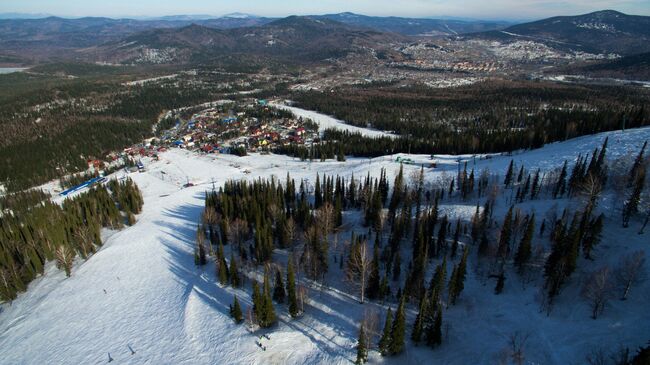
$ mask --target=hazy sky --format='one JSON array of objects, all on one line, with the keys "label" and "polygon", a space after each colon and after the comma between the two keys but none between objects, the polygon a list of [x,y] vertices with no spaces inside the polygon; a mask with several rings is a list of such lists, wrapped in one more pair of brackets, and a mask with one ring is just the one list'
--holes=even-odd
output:
[{"label": "hazy sky", "polygon": [[44,13],[62,16],[108,16],[112,17],[135,16],[153,16],[187,14],[221,15],[233,12],[242,12],[267,16],[277,16],[334,13],[348,11],[371,15],[389,15],[419,17],[451,16],[490,19],[526,19],[539,18],[556,15],[572,15],[607,9],[613,9],[629,14],[650,15],[650,0],[518,0],[313,0],[301,1],[244,0],[234,1],[210,0],[0,0],[0,13],[14,12],[27,13]]}]

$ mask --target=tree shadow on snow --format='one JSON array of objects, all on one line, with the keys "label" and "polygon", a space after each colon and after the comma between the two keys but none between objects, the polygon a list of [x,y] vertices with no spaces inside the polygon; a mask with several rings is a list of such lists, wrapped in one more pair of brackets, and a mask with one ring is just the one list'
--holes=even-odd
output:
[{"label": "tree shadow on snow", "polygon": [[[203,206],[196,204],[187,204],[163,211],[162,215],[170,219],[155,221],[164,235],[161,241],[168,255],[166,259],[169,269],[174,275],[177,281],[186,288],[183,297],[187,301],[191,293],[195,293],[204,303],[225,316],[229,316],[229,307],[236,293],[241,304],[249,308],[252,304],[250,298],[250,279],[244,288],[238,289],[220,286],[217,282],[214,260],[209,260],[207,265],[201,267],[195,266],[193,253],[197,226]],[[310,289],[310,297],[316,304],[307,306],[305,317],[293,320],[287,315],[286,305],[275,305],[279,321],[292,330],[298,331],[311,341],[319,350],[331,357],[344,357],[352,362],[353,348],[337,343],[336,338],[356,339],[357,333],[357,325],[367,307],[371,306],[377,309],[379,317],[383,318],[383,307],[373,303],[362,305],[355,303],[353,299],[339,293],[316,289]],[[325,325],[333,333],[326,333],[315,324]],[[202,201],[204,192],[194,196]],[[261,334],[274,329],[257,331]]]}]

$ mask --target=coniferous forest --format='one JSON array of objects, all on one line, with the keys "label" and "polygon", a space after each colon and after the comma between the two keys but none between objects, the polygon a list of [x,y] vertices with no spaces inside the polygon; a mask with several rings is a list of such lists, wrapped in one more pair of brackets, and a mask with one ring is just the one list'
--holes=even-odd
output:
[{"label": "coniferous forest", "polygon": [[569,86],[544,83],[528,83],[501,81],[449,89],[433,89],[422,86],[400,87],[394,85],[342,87],[326,93],[315,91],[292,94],[298,106],[330,115],[354,125],[395,132],[400,138],[379,137],[372,138],[353,133],[331,130],[326,131],[324,138],[330,145],[318,146],[314,149],[291,147],[286,151],[293,155],[318,159],[323,154],[329,158],[339,153],[364,157],[374,157],[393,153],[460,154],[505,152],[521,149],[539,148],[545,144],[609,130],[643,127],[650,124],[650,112],[647,92],[598,86]]},{"label": "coniferous forest", "polygon": [[[511,162],[502,174],[491,175],[484,171],[476,171],[465,163],[456,176],[451,175],[433,185],[425,183],[423,167],[417,175],[405,176],[402,166],[390,185],[383,168],[378,177],[343,177],[317,174],[312,185],[306,180],[296,181],[287,175],[285,180],[269,179],[230,181],[217,190],[206,193],[204,213],[198,227],[195,254],[197,264],[204,265],[210,252],[214,252],[219,283],[240,287],[243,282],[251,282],[253,307],[247,323],[264,328],[275,324],[278,311],[287,311],[293,318],[308,310],[296,285],[338,285],[330,277],[344,278],[344,288],[361,302],[370,301],[388,305],[383,327],[368,329],[367,318],[360,318],[357,364],[366,361],[368,348],[375,348],[384,356],[401,354],[407,341],[435,349],[445,341],[444,331],[455,324],[445,320],[445,311],[463,301],[463,292],[470,269],[498,296],[511,285],[536,286],[540,293],[539,310],[551,315],[556,301],[581,265],[593,260],[601,241],[605,216],[599,207],[603,192],[615,190],[625,198],[622,208],[623,217],[616,223],[626,227],[630,214],[643,215],[636,205],[645,186],[646,145],[642,146],[633,163],[622,168],[607,161],[608,141],[589,154],[579,157],[574,165],[564,164],[544,173]],[[636,280],[614,285],[615,279],[634,269],[627,266],[643,260],[643,251],[633,253],[619,267],[606,267],[587,276],[580,294],[592,310],[587,314],[596,320],[613,296],[624,296]],[[571,201],[562,211],[536,212],[525,208],[539,199]],[[449,204],[468,204],[476,207],[471,219],[447,216],[438,206]],[[276,261],[274,249],[288,250],[288,262]],[[406,319],[407,307],[417,313],[414,319]],[[347,220],[359,215],[361,228]],[[507,208],[503,216],[496,207],[505,203]]]},{"label": "coniferous forest", "polygon": [[126,224],[131,225],[135,223],[135,215],[141,212],[143,201],[140,191],[131,179],[120,182],[113,180],[106,185],[93,188],[72,198],[68,198],[60,204],[52,202],[48,196],[39,190],[32,190],[3,196],[0,200],[0,284],[0,299],[7,301],[14,299],[19,292],[26,290],[28,283],[39,275],[43,274],[47,263],[52,261],[69,276],[77,258],[86,259],[102,246],[101,228],[119,229]]}]

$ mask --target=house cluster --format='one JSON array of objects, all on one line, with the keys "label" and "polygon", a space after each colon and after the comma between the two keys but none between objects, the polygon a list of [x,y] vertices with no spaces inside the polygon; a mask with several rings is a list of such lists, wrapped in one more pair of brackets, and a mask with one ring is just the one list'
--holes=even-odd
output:
[{"label": "house cluster", "polygon": [[311,129],[300,119],[285,111],[279,110],[268,106],[266,100],[254,100],[212,106],[193,114],[187,119],[178,116],[174,127],[164,132],[161,138],[146,141],[144,146],[145,152],[162,148],[181,148],[200,151],[207,153],[232,153],[244,150],[248,152],[269,151],[284,145],[317,142],[318,134],[316,130]]}]

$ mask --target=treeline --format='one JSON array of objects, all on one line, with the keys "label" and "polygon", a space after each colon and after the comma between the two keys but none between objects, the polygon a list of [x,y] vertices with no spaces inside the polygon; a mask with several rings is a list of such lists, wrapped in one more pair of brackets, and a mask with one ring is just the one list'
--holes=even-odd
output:
[{"label": "treeline", "polygon": [[60,205],[52,202],[37,191],[26,193],[19,193],[2,199],[3,210],[0,219],[0,300],[7,301],[15,299],[19,292],[26,290],[28,284],[38,275],[43,274],[45,262],[55,260],[59,268],[64,270],[69,277],[76,255],[85,259],[94,253],[102,244],[100,233],[102,227],[117,229],[123,226],[125,220],[121,210],[129,216],[128,223],[132,224],[136,221],[131,215],[140,212],[143,202],[140,192],[135,184],[129,179],[123,182],[111,181],[108,189],[103,186],[97,186],[73,198],[68,198]]},{"label": "treeline", "polygon": [[[356,126],[393,131],[402,138],[372,138],[340,131],[327,131],[324,140],[339,143],[345,154],[368,157],[401,152],[455,154],[505,152],[521,149],[538,148],[548,143],[609,130],[642,127],[650,124],[650,111],[646,106],[649,99],[647,92],[628,88],[576,87],[540,85],[536,83],[492,85],[485,83],[477,86],[439,90],[418,87],[398,88],[391,86],[372,88],[344,88],[326,93],[313,91],[291,95],[299,106],[334,116]],[[305,153],[302,147],[294,147],[290,153],[297,156]]]}]

